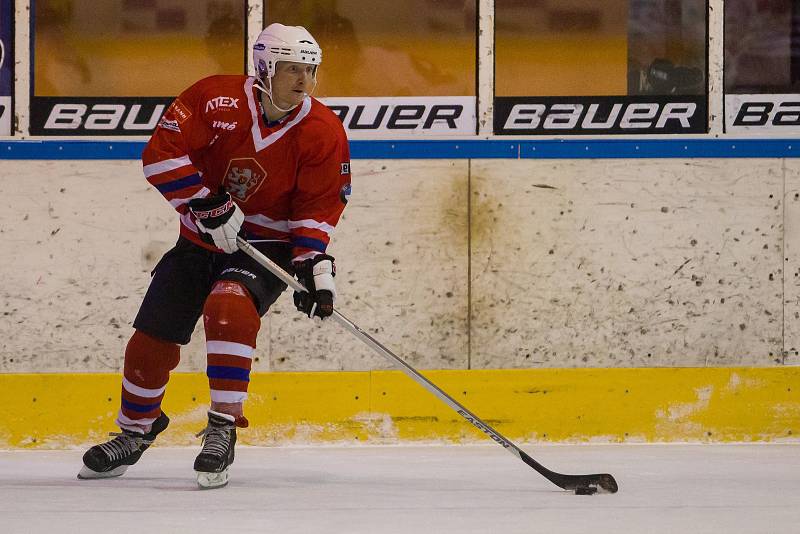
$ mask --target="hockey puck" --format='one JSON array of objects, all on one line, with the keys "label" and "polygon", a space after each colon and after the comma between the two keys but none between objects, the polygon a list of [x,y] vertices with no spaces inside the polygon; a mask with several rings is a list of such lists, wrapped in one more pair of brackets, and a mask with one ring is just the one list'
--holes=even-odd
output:
[{"label": "hockey puck", "polygon": [[574,491],[576,495],[591,495],[597,492],[597,488],[595,487],[590,486],[586,486],[584,487],[577,487]]}]

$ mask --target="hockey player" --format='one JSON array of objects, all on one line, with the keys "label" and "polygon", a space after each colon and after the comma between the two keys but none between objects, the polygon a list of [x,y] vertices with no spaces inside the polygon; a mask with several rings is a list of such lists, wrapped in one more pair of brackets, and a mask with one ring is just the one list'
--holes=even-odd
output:
[{"label": "hockey player", "polygon": [[252,50],[258,76],[227,75],[204,78],[183,92],[168,108],[143,153],[144,176],[180,214],[180,236],[176,245],[160,259],[133,325],[135,330],[125,350],[121,406],[116,422],[122,430],[114,438],[85,452],[79,478],[102,478],[122,475],[167,427],[169,420],[160,408],[171,370],[179,363],[180,345],[186,344],[201,314],[204,322],[211,403],[202,448],[193,465],[202,488],[226,485],[229,465],[233,462],[237,428],[248,427],[243,408],[260,319],[287,286],[237,248],[236,235],[243,235],[272,260],[296,275],[310,292],[294,294],[295,306],[307,316],[323,318],[331,315],[336,294],[334,258],[325,253],[332,232],[341,215],[350,192],[350,167],[348,141],[337,116],[311,96],[322,57],[319,45],[305,28],[272,24],[261,32]]}]

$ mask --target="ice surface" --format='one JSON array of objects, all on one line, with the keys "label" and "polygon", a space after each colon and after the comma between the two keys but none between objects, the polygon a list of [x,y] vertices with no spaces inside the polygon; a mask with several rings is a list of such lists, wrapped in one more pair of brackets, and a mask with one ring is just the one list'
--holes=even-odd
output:
[{"label": "ice surface", "polygon": [[587,532],[644,533],[800,533],[800,443],[777,444],[700,445],[528,445],[522,448],[547,467],[565,473],[611,472],[618,480],[621,490],[615,495],[578,496],[561,490],[498,446],[387,446],[279,448],[239,448],[228,488],[199,491],[191,468],[197,449],[152,447],[122,478],[84,481],[75,478],[83,451],[0,451],[0,530],[4,533],[247,533],[572,533]]}]

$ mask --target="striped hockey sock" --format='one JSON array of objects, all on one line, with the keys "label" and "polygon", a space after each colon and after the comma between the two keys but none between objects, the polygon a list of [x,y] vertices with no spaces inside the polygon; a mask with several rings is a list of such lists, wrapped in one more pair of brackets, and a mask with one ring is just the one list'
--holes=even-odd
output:
[{"label": "striped hockey sock", "polygon": [[161,415],[161,404],[169,377],[169,372],[177,366],[180,358],[180,347],[176,344],[160,340],[137,330],[129,341],[126,348],[121,397],[121,406],[116,423],[123,429],[141,433],[148,432],[152,423]]},{"label": "striped hockey sock", "polygon": [[246,399],[253,354],[256,346],[256,338],[260,325],[260,319],[254,304],[245,288],[236,282],[225,281],[217,283],[206,301],[203,312],[208,358],[207,372],[211,393],[211,401],[217,403],[241,403]]}]

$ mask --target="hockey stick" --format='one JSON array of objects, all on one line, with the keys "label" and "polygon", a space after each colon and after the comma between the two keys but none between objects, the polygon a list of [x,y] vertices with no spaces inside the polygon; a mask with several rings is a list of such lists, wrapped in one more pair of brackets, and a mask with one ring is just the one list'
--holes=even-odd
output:
[{"label": "hockey stick", "polygon": [[[592,494],[599,490],[605,493],[617,493],[618,486],[613,476],[609,474],[574,475],[557,473],[546,468],[531,457],[426,378],[359,327],[335,309],[331,317],[347,330],[379,354],[387,359],[407,375],[441,400],[465,419],[557,486],[567,490],[571,490],[578,494]],[[293,277],[239,235],[237,242],[241,250],[296,291],[306,291],[305,287]]]}]

